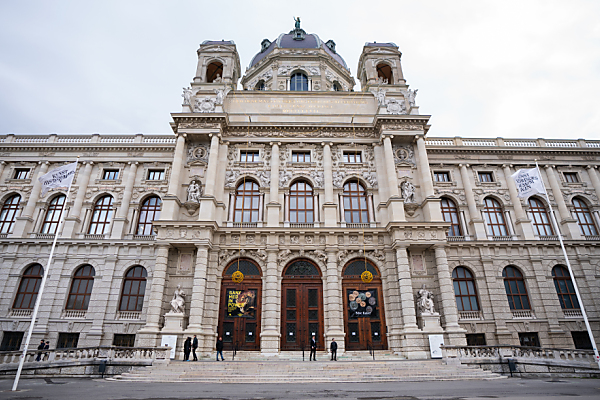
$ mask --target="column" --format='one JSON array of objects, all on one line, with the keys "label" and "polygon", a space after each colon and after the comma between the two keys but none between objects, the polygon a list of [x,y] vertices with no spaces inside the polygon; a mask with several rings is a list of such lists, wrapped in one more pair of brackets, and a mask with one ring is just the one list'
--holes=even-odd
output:
[{"label": "column", "polygon": [[[33,333],[39,333],[45,335],[49,334],[48,325],[50,318],[58,318],[62,312],[64,307],[63,296],[56,296],[61,284],[64,266],[67,258],[66,253],[55,256],[49,269],[45,288],[40,305],[36,324]],[[44,257],[46,260],[50,251],[50,244],[43,247]],[[47,268],[47,260],[42,263],[44,268]],[[55,306],[55,302],[59,302],[60,306]]]},{"label": "column", "polygon": [[267,205],[267,226],[272,227],[278,227],[280,223],[279,219],[280,217],[281,204],[279,204],[279,161],[280,163],[279,154],[279,143],[271,143],[272,147],[271,156],[271,160],[270,195],[269,202]]},{"label": "column", "polygon": [[531,240],[535,239],[532,225],[521,205],[521,200],[518,196],[517,189],[514,180],[511,176],[512,172],[508,165],[503,165],[503,170],[509,191],[510,197],[515,211],[516,219],[516,225],[520,228],[520,232],[525,240]]},{"label": "column", "polygon": [[444,316],[445,322],[444,328],[458,328],[458,314],[453,286],[448,264],[446,252],[444,246],[440,244],[434,246],[438,280],[438,284],[440,289],[442,304],[442,311]]},{"label": "column", "polygon": [[206,288],[207,280],[208,258],[208,248],[203,245],[197,245],[196,264],[194,270],[193,286],[190,305],[188,326],[186,332],[187,336],[197,335],[199,342],[199,348],[203,348],[203,341],[210,339],[204,337],[202,329]]},{"label": "column", "polygon": [[16,217],[16,223],[11,237],[21,237],[25,236],[30,228],[31,222],[33,221],[32,217],[35,210],[36,204],[39,199],[41,188],[41,184],[38,179],[48,172],[49,162],[40,162],[41,166],[39,171],[35,178],[32,178],[33,184],[32,190],[25,207],[23,211],[19,217]]},{"label": "column", "polygon": [[374,145],[374,154],[376,170],[378,182],[379,203],[375,209],[378,215],[377,220],[380,221],[382,226],[386,226],[388,214],[385,205],[389,196],[387,185],[388,180],[384,157],[384,148],[379,144]]},{"label": "column", "polygon": [[83,162],[84,166],[80,167],[78,176],[76,181],[77,185],[77,194],[73,205],[70,210],[69,215],[65,220],[63,232],[62,236],[68,238],[72,237],[76,230],[77,225],[81,222],[81,213],[82,207],[93,166],[93,162]]},{"label": "column", "polygon": [[317,193],[313,194],[313,220],[316,228],[317,226],[318,228],[320,220],[319,215],[319,198]]},{"label": "column", "polygon": [[163,205],[161,213],[160,220],[174,220],[179,211],[179,205],[177,201],[180,190],[181,183],[180,182],[180,178],[185,152],[185,142],[186,134],[179,134],[177,138],[169,182],[167,194],[163,199]]},{"label": "column", "polygon": [[323,147],[323,156],[324,178],[324,195],[323,214],[324,216],[323,221],[325,227],[333,227],[337,226],[337,207],[334,201],[333,178],[333,167],[332,162],[331,147],[330,143],[322,143]]},{"label": "column", "polygon": [[6,163],[3,159],[1,162],[0,160],[0,178],[2,178],[2,175],[6,165]]},{"label": "column", "polygon": [[388,188],[389,199],[387,200],[388,212],[388,222],[405,222],[406,220],[404,210],[404,201],[400,194],[398,183],[397,174],[390,136],[383,137],[385,166],[388,180],[387,184]]},{"label": "column", "polygon": [[468,170],[467,171],[468,164],[459,164],[464,191],[469,211],[470,219],[469,223],[472,227],[471,231],[474,233],[476,240],[487,240],[487,235],[483,221],[479,214],[473,192],[471,180]]},{"label": "column", "polygon": [[562,225],[565,225],[566,232],[562,231],[572,239],[580,239],[582,236],[576,221],[572,216],[564,199],[556,174],[552,165],[546,165],[545,169],[554,198],[557,204],[561,221],[557,221]]},{"label": "column", "polygon": [[426,221],[443,221],[443,217],[441,211],[441,200],[435,197],[432,178],[430,170],[424,136],[420,135],[416,137],[417,149],[419,156],[419,169],[421,173],[421,179],[423,188],[422,192],[424,196],[422,207]]},{"label": "column", "polygon": [[204,195],[200,200],[200,208],[198,218],[201,221],[214,221],[215,217],[216,203],[214,197],[219,155],[219,136],[216,134],[211,134],[211,143],[206,174]]},{"label": "column", "polygon": [[407,247],[403,246],[398,246],[396,249],[396,267],[397,265],[402,315],[403,330],[408,331],[414,331],[418,330],[416,322],[416,314],[415,305],[410,268],[408,258]]},{"label": "column", "polygon": [[598,176],[598,172],[595,166],[590,165],[586,167],[594,189],[598,198],[600,198],[600,177]]},{"label": "column", "polygon": [[103,324],[105,319],[112,319],[114,316],[107,318],[107,311],[112,283],[117,260],[117,256],[110,256],[105,259],[104,265],[100,270],[96,270],[97,274],[95,278],[90,302],[90,306],[87,315],[93,317],[93,323],[87,336],[97,336],[93,340],[93,345],[99,345],[103,332]]},{"label": "column", "polygon": [[169,245],[159,245],[156,254],[156,259],[152,276],[151,289],[147,308],[146,325],[138,332],[143,333],[152,333],[157,334],[159,330],[159,320],[162,313],[162,307],[168,262]]},{"label": "column", "polygon": [[279,307],[278,307],[280,295],[278,277],[278,261],[277,263],[278,251],[276,248],[269,248],[267,251],[267,261],[265,274],[265,278],[263,312],[263,317],[264,325],[261,330],[261,353],[266,354],[277,354],[279,350],[280,334],[278,320]]},{"label": "column", "polygon": [[[330,248],[327,252],[326,277],[324,296],[324,303],[327,304],[327,319],[326,324],[327,330],[325,333],[325,341],[328,345],[333,337],[339,339],[344,337],[344,326],[342,310],[343,310],[343,303],[338,267],[337,251]],[[341,347],[341,352],[344,352],[344,341],[340,340],[337,345]]]},{"label": "column", "polygon": [[130,166],[121,203],[117,211],[117,215],[113,220],[113,224],[111,236],[112,239],[118,239],[122,238],[127,221],[127,216],[129,209],[138,166],[138,162],[130,162]]}]

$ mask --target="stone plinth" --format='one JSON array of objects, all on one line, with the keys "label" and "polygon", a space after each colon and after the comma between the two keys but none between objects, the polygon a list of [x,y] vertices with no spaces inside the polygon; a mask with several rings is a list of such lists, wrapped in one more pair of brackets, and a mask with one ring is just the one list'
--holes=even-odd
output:
[{"label": "stone plinth", "polygon": [[164,326],[161,330],[161,333],[183,333],[183,326],[185,315],[182,313],[176,313],[170,312],[165,314],[164,318],[165,320]]},{"label": "stone plinth", "polygon": [[443,332],[440,321],[440,317],[439,313],[423,313],[417,317],[419,327],[422,331],[427,332]]}]

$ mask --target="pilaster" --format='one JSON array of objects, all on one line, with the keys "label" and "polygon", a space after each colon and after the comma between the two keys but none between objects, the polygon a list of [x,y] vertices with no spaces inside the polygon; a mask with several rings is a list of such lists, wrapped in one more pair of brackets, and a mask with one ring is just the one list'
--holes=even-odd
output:
[{"label": "pilaster", "polygon": [[464,191],[468,207],[470,219],[469,224],[471,227],[471,231],[474,235],[476,240],[487,240],[487,235],[483,219],[478,210],[473,191],[471,178],[467,169],[468,164],[459,164]]},{"label": "pilaster", "polygon": [[267,260],[265,274],[265,281],[263,311],[263,317],[264,325],[261,330],[261,353],[268,355],[273,355],[279,352],[280,335],[279,318],[278,319],[279,307],[280,291],[278,279],[278,251],[274,248],[267,249]]},{"label": "pilaster", "polygon": [[31,225],[33,221],[32,217],[41,191],[41,183],[38,179],[48,172],[49,162],[40,162],[41,166],[38,173],[33,181],[33,186],[29,197],[25,207],[20,216],[15,219],[16,220],[13,232],[9,237],[23,237],[27,235],[31,229]]}]

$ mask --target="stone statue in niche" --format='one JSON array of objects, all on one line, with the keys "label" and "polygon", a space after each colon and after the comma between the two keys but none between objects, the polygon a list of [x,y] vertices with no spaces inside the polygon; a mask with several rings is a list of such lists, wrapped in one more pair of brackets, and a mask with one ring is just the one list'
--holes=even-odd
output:
[{"label": "stone statue in niche", "polygon": [[198,202],[200,201],[201,193],[201,187],[199,183],[195,180],[192,180],[189,185],[187,189],[187,201],[190,202]]},{"label": "stone statue in niche", "polygon": [[411,89],[407,90],[409,91],[404,91],[403,94],[408,101],[411,108],[415,106],[415,101],[418,90],[418,89],[413,90]]},{"label": "stone statue in niche", "polygon": [[192,92],[191,88],[183,88],[183,92],[182,96],[184,99],[183,105],[190,105],[191,98],[192,94]]},{"label": "stone statue in niche", "polygon": [[380,88],[374,94],[378,101],[379,106],[381,107],[386,106],[386,92],[385,90]]},{"label": "stone statue in niche", "polygon": [[230,92],[231,88],[227,87],[223,89],[216,89],[214,90],[217,96],[215,102],[216,105],[222,105],[225,97],[226,97],[229,92]]},{"label": "stone statue in niche", "polygon": [[222,78],[221,75],[217,73],[216,77],[214,78],[213,83],[220,83],[222,82]]},{"label": "stone statue in niche", "polygon": [[429,314],[433,314],[435,313],[433,300],[434,296],[430,291],[426,289],[424,284],[418,292],[417,309],[420,315]]},{"label": "stone statue in niche", "polygon": [[407,181],[404,181],[401,185],[402,196],[406,204],[407,203],[415,203],[415,188],[413,184]]},{"label": "stone statue in niche", "polygon": [[177,285],[177,287],[175,291],[174,290],[173,298],[170,303],[171,307],[171,312],[174,313],[183,314],[185,309],[185,297],[186,295],[182,288],[181,290],[181,285]]}]

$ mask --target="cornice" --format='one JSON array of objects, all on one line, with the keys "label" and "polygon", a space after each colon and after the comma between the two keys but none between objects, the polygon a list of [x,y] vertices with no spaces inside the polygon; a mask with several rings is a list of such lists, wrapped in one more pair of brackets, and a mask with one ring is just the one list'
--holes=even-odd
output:
[{"label": "cornice", "polygon": [[126,145],[120,144],[113,145],[103,144],[93,145],[95,144],[87,144],[84,146],[77,144],[71,146],[63,144],[59,144],[55,145],[47,143],[42,144],[30,143],[8,143],[0,146],[0,153],[5,152],[29,152],[33,151],[44,152],[57,152],[61,151],[70,152],[138,152],[173,152],[175,148],[175,144],[170,145],[166,144],[161,144],[157,146],[152,146],[145,143],[137,145],[135,143]]}]

